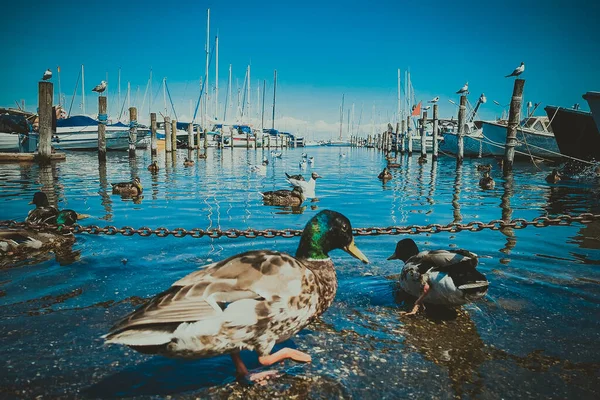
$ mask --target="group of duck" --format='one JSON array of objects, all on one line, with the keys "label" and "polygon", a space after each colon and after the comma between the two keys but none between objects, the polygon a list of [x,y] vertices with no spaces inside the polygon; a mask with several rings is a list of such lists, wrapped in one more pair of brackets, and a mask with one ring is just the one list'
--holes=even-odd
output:
[{"label": "group of duck", "polygon": [[[350,221],[342,214],[326,209],[312,217],[305,226],[294,256],[270,250],[257,250],[245,252],[205,266],[178,280],[168,289],[150,299],[143,305],[116,323],[104,337],[107,343],[122,344],[142,353],[185,358],[202,358],[228,354],[233,362],[238,380],[247,383],[261,382],[276,375],[277,371],[249,372],[239,355],[241,350],[257,351],[260,366],[269,366],[285,359],[301,362],[311,362],[311,355],[296,349],[284,348],[272,352],[275,345],[292,337],[326,311],[334,300],[338,286],[335,267],[328,253],[338,248],[365,263],[369,260],[355,245]],[[399,259],[405,261],[398,282],[402,289],[417,299],[408,315],[416,314],[426,304],[440,304],[446,306],[458,306],[483,297],[487,292],[489,284],[485,276],[476,270],[478,256],[466,250],[450,250],[420,251],[410,238],[399,241],[390,259]]]}]

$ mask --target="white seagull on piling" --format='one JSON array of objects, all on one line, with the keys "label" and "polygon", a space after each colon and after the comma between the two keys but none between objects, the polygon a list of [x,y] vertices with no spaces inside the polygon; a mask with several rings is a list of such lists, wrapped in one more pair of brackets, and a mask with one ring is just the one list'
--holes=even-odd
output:
[{"label": "white seagull on piling", "polygon": [[439,101],[440,97],[438,96],[436,96],[436,97],[429,101],[427,102],[432,103],[437,103]]},{"label": "white seagull on piling", "polygon": [[106,81],[101,81],[101,83],[95,86],[92,90],[93,91],[100,93],[104,92],[106,88],[107,84]]},{"label": "white seagull on piling", "polygon": [[463,94],[465,93],[467,94],[469,93],[468,88],[468,82],[466,82],[464,86],[458,91],[455,93],[459,94]]},{"label": "white seagull on piling", "polygon": [[52,73],[50,69],[47,69],[44,73],[42,79],[43,80],[45,81],[51,79],[52,75]]},{"label": "white seagull on piling", "polygon": [[511,74],[505,76],[505,77],[509,77],[513,76],[517,77],[524,72],[525,68],[524,62],[521,62],[520,66],[516,68],[515,69]]}]

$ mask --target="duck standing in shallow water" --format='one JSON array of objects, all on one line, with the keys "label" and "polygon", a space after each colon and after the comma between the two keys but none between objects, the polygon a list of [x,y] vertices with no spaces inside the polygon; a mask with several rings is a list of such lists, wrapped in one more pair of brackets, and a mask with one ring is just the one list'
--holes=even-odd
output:
[{"label": "duck standing in shallow water", "polygon": [[485,276],[476,270],[478,262],[477,255],[466,250],[436,250],[419,252],[418,247],[412,239],[404,239],[398,242],[394,253],[388,260],[399,259],[405,262],[400,278],[400,286],[407,293],[417,298],[414,307],[407,315],[415,315],[423,303],[429,303],[447,306],[458,306],[481,298],[487,293],[489,284]]},{"label": "duck standing in shallow water", "polygon": [[488,189],[489,190],[494,189],[495,185],[495,181],[493,179],[490,175],[490,173],[486,171],[483,176],[480,180],[478,185],[484,189]]},{"label": "duck standing in shallow water", "polygon": [[327,210],[320,212],[309,221],[304,229],[295,256],[268,250],[249,251],[203,267],[181,279],[116,324],[105,337],[106,342],[126,345],[142,353],[182,358],[203,358],[226,354],[231,356],[239,379],[256,382],[274,375],[274,371],[250,374],[240,357],[240,350],[257,351],[260,365],[268,366],[288,358],[300,362],[311,362],[311,356],[296,349],[284,348],[271,354],[274,345],[292,337],[327,309],[333,301],[337,290],[336,272],[328,253],[335,249],[341,249],[367,264],[367,259],[355,245],[349,220],[340,213]]},{"label": "duck standing in shallow water", "polygon": [[284,190],[270,191],[262,193],[258,193],[263,197],[263,201],[265,205],[293,206],[298,206],[302,204],[306,199],[303,193],[301,188],[295,187],[294,186],[293,190]]},{"label": "duck standing in shallow water", "polygon": [[35,204],[36,208],[29,211],[26,222],[36,225],[40,224],[63,225],[71,225],[76,224],[77,220],[86,218],[89,216],[83,214],[79,214],[72,210],[66,209],[60,211],[56,208],[50,205],[46,194],[40,191],[35,193],[33,199],[29,204]]},{"label": "duck standing in shallow water", "polygon": [[388,169],[386,166],[378,176],[378,179],[386,181],[389,180],[391,180],[393,177],[391,173]]},{"label": "duck standing in shallow water", "polygon": [[113,184],[111,182],[113,194],[119,194],[122,196],[130,196],[134,197],[142,194],[143,190],[140,179],[139,177],[135,177],[132,182],[124,182]]},{"label": "duck standing in shallow water", "polygon": [[557,169],[553,169],[553,171],[546,177],[546,181],[549,183],[558,183],[561,179],[562,178]]},{"label": "duck standing in shallow water", "polygon": [[148,166],[148,171],[152,172],[153,173],[158,172],[159,168],[160,169],[157,162],[156,163],[156,159],[155,161],[151,161],[153,162],[149,165]]}]

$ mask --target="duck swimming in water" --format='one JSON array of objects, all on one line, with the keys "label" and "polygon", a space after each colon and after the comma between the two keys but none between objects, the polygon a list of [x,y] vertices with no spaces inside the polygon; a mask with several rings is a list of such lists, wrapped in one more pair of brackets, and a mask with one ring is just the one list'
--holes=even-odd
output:
[{"label": "duck swimming in water", "polygon": [[33,199],[29,204],[35,204],[36,208],[29,211],[26,222],[36,225],[40,224],[61,225],[71,225],[76,224],[77,220],[86,218],[89,216],[83,214],[79,214],[74,211],[69,209],[59,210],[56,207],[50,206],[47,196],[44,192],[39,191],[35,193]]},{"label": "duck swimming in water", "polygon": [[307,181],[298,180],[291,178],[287,180],[292,186],[301,188],[303,193],[306,198],[310,198],[312,199],[316,198],[316,180],[322,177],[317,173],[312,171],[311,178]]},{"label": "duck swimming in water", "polygon": [[32,264],[40,262],[49,258],[49,253],[53,251],[57,259],[62,264],[72,262],[78,254],[72,251],[71,247],[75,240],[74,234],[63,234],[55,232],[49,232],[25,228],[9,228],[7,229],[0,229],[0,268],[13,267],[24,262],[28,264]]},{"label": "duck swimming in water", "polygon": [[553,171],[546,177],[546,181],[549,183],[557,183],[561,180],[561,176],[558,171],[557,169],[553,169]]},{"label": "duck swimming in water", "polygon": [[235,366],[238,379],[253,382],[260,381],[274,375],[274,371],[250,374],[239,355],[241,350],[257,351],[260,365],[268,366],[288,358],[300,362],[311,362],[310,355],[295,349],[283,348],[271,354],[275,345],[292,337],[325,311],[333,302],[337,289],[337,277],[329,252],[339,248],[366,263],[367,259],[354,244],[350,221],[340,213],[326,210],[318,213],[305,226],[295,256],[270,250],[249,251],[203,267],[179,280],[113,326],[105,337],[106,342],[126,345],[139,352],[178,358],[203,358],[229,354]]},{"label": "duck swimming in water", "polygon": [[301,205],[306,199],[303,193],[301,188],[295,187],[294,186],[293,190],[284,190],[270,191],[262,193],[258,193],[263,197],[264,205],[296,206]]},{"label": "duck swimming in water", "polygon": [[305,178],[300,174],[291,175],[286,172],[285,173],[286,177],[289,179],[294,179],[300,181],[305,181]]},{"label": "duck swimming in water", "polygon": [[112,190],[113,194],[119,194],[123,196],[137,196],[142,194],[143,190],[140,179],[139,177],[135,177],[132,182],[124,182],[112,184]]},{"label": "duck swimming in water", "polygon": [[155,173],[159,171],[159,167],[156,160],[155,160],[147,168],[149,172]]},{"label": "duck swimming in water", "polygon": [[488,165],[477,165],[477,171],[484,172],[490,172],[492,168],[491,164],[486,164]]},{"label": "duck swimming in water", "polygon": [[459,306],[481,298],[487,293],[489,284],[485,276],[476,270],[478,259],[477,255],[466,250],[436,250],[419,252],[418,247],[412,239],[404,239],[398,242],[394,253],[388,260],[399,259],[405,262],[399,281],[401,288],[407,293],[418,298],[413,308],[407,315],[415,315],[423,303],[429,303],[447,306]]},{"label": "duck swimming in water", "polygon": [[393,177],[391,173],[388,169],[386,166],[378,176],[378,179],[386,181],[389,180],[393,179]]},{"label": "duck swimming in water", "polygon": [[186,157],[183,164],[186,167],[193,166],[195,164],[193,160],[189,159]]},{"label": "duck swimming in water", "polygon": [[483,176],[480,180],[478,185],[484,189],[488,189],[489,190],[494,189],[495,185],[495,181],[493,179],[490,175],[490,173],[486,171]]}]

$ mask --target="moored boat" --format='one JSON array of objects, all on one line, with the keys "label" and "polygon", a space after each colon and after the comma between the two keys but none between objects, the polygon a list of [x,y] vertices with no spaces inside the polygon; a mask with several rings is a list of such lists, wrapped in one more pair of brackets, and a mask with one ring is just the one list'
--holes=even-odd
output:
[{"label": "moored boat", "polygon": [[546,106],[545,110],[550,120],[561,153],[566,156],[584,160],[600,160],[600,135],[599,130],[590,112],[568,108],[550,106]]},{"label": "moored boat", "polygon": [[0,152],[33,152],[37,150],[38,134],[34,132],[31,121],[35,118],[35,114],[24,112],[19,110],[5,109],[0,109]]},{"label": "moored boat", "polygon": [[587,101],[598,131],[600,131],[600,92],[588,92],[582,96]]}]

